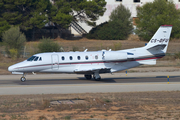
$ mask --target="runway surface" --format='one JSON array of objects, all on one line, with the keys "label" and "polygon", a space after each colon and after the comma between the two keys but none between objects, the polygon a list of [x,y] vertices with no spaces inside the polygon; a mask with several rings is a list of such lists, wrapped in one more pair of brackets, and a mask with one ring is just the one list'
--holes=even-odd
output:
[{"label": "runway surface", "polygon": [[[127,76],[123,73],[116,73],[112,75],[110,74],[105,74],[101,75],[102,79],[101,81],[90,80],[86,80],[83,75],[65,74],[48,74],[32,75],[28,75],[26,76],[27,80],[26,82],[22,82],[19,80],[21,76],[22,75],[1,75],[0,78],[0,95],[4,95],[25,94],[65,94],[74,93],[103,92],[120,92],[153,91],[173,91],[180,90],[180,77],[179,72],[168,72],[166,73],[129,73]],[[170,84],[167,84],[167,76],[165,75],[169,75]]]}]

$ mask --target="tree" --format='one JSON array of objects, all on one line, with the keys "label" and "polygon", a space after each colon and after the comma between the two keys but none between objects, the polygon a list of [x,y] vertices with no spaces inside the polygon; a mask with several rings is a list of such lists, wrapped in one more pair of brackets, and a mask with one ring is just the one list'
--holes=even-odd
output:
[{"label": "tree", "polygon": [[73,20],[76,21],[83,21],[89,24],[90,25],[94,25],[96,20],[101,16],[103,15],[106,9],[105,7],[106,3],[105,0],[55,0],[54,4],[50,3],[50,0],[0,0],[0,17],[2,20],[0,19],[0,24],[1,26],[1,22],[5,21],[10,25],[15,25],[20,26],[20,28],[24,30],[31,29],[35,27],[41,28],[45,26],[45,24],[49,22],[49,21],[53,22],[56,27],[61,31],[64,29],[68,28],[70,24]]},{"label": "tree", "polygon": [[114,10],[113,10],[110,16],[110,19],[108,23],[104,23],[100,25],[96,28],[91,30],[89,35],[88,36],[89,38],[94,37],[96,38],[94,39],[111,40],[122,40],[127,39],[127,38],[132,32],[133,28],[131,14],[130,10],[121,4]]},{"label": "tree", "polygon": [[14,54],[16,54],[15,58],[16,57],[19,57],[20,55],[21,50],[23,47],[26,41],[26,38],[24,34],[20,32],[20,28],[18,27],[12,27],[8,30],[6,31],[2,34],[2,40],[4,43],[6,47],[6,52],[11,56],[9,57],[14,57],[13,53]]},{"label": "tree", "polygon": [[114,39],[119,39],[124,40],[122,39],[127,39],[128,36],[130,36],[128,35],[132,33],[133,28],[131,14],[130,10],[123,5],[121,3],[116,9],[112,11],[111,16],[110,14],[109,26],[113,28],[112,31],[113,29],[112,34],[113,37],[114,35]]},{"label": "tree", "polygon": [[10,26],[7,21],[2,19],[1,17],[0,20],[0,40],[1,42],[2,34],[3,32],[7,31],[10,27]]},{"label": "tree", "polygon": [[46,15],[48,10],[49,10],[51,5],[49,0],[0,0],[0,18],[0,23],[4,21],[8,21],[6,22],[10,25],[15,25],[20,26],[21,29],[30,29],[34,27],[42,28],[48,21],[47,15]]},{"label": "tree", "polygon": [[[100,33],[98,33],[98,31],[103,31],[105,27],[105,28],[108,27],[108,22],[104,22],[104,23],[102,23],[99,25],[91,29],[89,32],[86,36],[88,39],[100,39],[99,37]],[[102,34],[103,35],[103,34]],[[102,39],[102,38],[101,39]]]},{"label": "tree", "polygon": [[137,7],[137,18],[139,19],[136,19],[137,28],[135,32],[141,38],[145,40],[149,40],[153,35],[159,27],[159,26],[167,24],[168,25],[174,25],[173,28],[171,36],[172,37],[180,38],[180,10],[175,8],[175,4],[171,1],[161,0],[154,0],[154,2],[149,2],[145,4],[141,7]]},{"label": "tree", "polygon": [[105,0],[55,0],[54,5],[52,5],[50,10],[48,14],[50,22],[51,20],[59,30],[60,31],[65,28],[69,27],[70,23],[73,21],[79,21],[87,23],[89,25],[95,25],[95,21],[100,17],[98,16],[103,16],[103,15],[106,10],[105,6],[106,4]]}]

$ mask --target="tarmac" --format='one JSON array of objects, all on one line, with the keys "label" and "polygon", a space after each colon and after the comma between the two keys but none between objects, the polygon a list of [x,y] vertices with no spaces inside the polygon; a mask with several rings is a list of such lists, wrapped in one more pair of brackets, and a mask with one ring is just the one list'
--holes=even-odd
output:
[{"label": "tarmac", "polygon": [[[155,91],[179,91],[180,89],[180,78],[179,71],[176,71],[172,72],[146,72],[136,73],[138,72],[130,73],[121,73],[107,74],[103,74],[101,75],[102,79],[101,81],[89,80],[84,79],[83,75],[69,74],[46,74],[28,75],[26,76],[27,80],[26,82],[22,82],[19,80],[21,76],[22,75],[0,75],[0,95],[8,95],[41,94],[64,94],[85,93],[95,93],[128,92],[134,92]],[[169,75],[169,83],[167,80]]]}]

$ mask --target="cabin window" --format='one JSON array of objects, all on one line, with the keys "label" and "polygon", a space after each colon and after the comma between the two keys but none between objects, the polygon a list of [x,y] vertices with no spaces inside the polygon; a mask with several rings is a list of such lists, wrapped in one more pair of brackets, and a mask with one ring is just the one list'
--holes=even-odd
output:
[{"label": "cabin window", "polygon": [[74,58],[71,56],[68,58],[71,60]]},{"label": "cabin window", "polygon": [[96,54],[95,59],[98,59],[98,55],[97,56]]},{"label": "cabin window", "polygon": [[88,60],[88,56],[85,56],[85,59]]},{"label": "cabin window", "polygon": [[42,58],[40,56],[39,61],[42,61]]},{"label": "cabin window", "polygon": [[80,60],[80,56],[77,56],[77,59]]},{"label": "cabin window", "polygon": [[33,60],[36,61],[40,58],[38,57],[37,57]]},{"label": "cabin window", "polygon": [[33,61],[35,57],[36,59],[36,56],[35,56],[32,56],[26,60],[29,61]]},{"label": "cabin window", "polygon": [[61,60],[65,60],[65,57],[64,56],[60,57],[63,59]]},{"label": "cabin window", "polygon": [[122,0],[114,0],[117,2],[122,2]]},{"label": "cabin window", "polygon": [[134,2],[140,2],[140,0],[134,0]]}]

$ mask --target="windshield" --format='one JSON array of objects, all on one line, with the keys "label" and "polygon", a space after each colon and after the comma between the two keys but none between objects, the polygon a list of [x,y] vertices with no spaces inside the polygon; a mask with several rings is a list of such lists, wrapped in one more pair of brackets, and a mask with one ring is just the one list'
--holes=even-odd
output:
[{"label": "windshield", "polygon": [[42,57],[35,56],[31,56],[31,57],[26,60],[28,61],[42,61]]},{"label": "windshield", "polygon": [[33,61],[35,57],[36,59],[36,56],[35,56],[32,56],[26,60],[29,61]]},{"label": "windshield", "polygon": [[39,57],[37,57],[33,60],[36,61],[37,61]]}]

